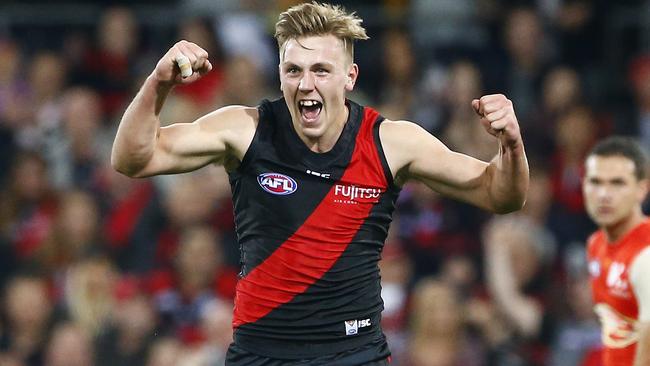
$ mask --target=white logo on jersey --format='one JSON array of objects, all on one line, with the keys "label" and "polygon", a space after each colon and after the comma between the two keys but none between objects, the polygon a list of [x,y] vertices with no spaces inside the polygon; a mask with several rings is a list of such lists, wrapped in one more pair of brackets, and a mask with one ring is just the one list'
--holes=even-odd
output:
[{"label": "white logo on jersey", "polygon": [[292,178],[286,175],[278,173],[261,173],[257,178],[259,185],[266,191],[273,194],[278,195],[287,195],[292,193],[297,190],[297,185],[296,181]]},{"label": "white logo on jersey", "polygon": [[307,168],[306,173],[309,174],[320,177],[325,178],[330,178],[331,174],[329,173],[322,173],[314,171],[308,169]]},{"label": "white logo on jersey", "polygon": [[345,321],[346,335],[356,335],[358,332],[359,328],[362,328],[371,326],[371,318],[366,318],[368,319],[352,320]]},{"label": "white logo on jersey", "polygon": [[338,203],[353,204],[357,204],[361,201],[377,202],[380,196],[383,191],[378,188],[368,188],[360,187],[353,185],[336,184],[334,193],[335,197],[334,202]]},{"label": "white logo on jersey", "polygon": [[607,286],[616,290],[623,291],[627,289],[628,283],[621,278],[621,276],[625,271],[626,267],[625,264],[618,262],[614,262],[610,265],[606,281]]},{"label": "white logo on jersey", "polygon": [[345,321],[346,335],[356,335],[358,332],[358,321],[356,320],[347,320],[349,321]]}]

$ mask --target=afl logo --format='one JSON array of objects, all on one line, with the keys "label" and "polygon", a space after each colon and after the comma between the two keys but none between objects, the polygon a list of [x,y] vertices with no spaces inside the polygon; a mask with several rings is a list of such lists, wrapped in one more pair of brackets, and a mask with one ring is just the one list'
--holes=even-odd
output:
[{"label": "afl logo", "polygon": [[276,173],[261,173],[257,178],[259,185],[266,191],[273,194],[278,195],[288,195],[295,192],[297,189],[297,185],[296,181],[292,178],[288,176],[282,174]]}]

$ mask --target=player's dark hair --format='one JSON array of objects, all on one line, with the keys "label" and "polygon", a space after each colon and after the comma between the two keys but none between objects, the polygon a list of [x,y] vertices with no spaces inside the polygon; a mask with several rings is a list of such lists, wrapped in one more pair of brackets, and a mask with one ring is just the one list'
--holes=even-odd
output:
[{"label": "player's dark hair", "polygon": [[620,136],[612,136],[598,142],[591,150],[587,157],[594,156],[601,156],[605,157],[614,156],[622,156],[632,161],[635,166],[635,175],[638,180],[646,179],[647,175],[648,163],[648,157],[635,138]]}]

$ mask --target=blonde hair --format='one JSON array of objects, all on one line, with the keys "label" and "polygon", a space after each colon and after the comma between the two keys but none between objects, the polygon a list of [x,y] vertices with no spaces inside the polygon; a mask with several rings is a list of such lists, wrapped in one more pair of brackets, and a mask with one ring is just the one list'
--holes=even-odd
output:
[{"label": "blonde hair", "polygon": [[275,26],[275,36],[282,56],[286,44],[289,40],[307,36],[333,35],[342,40],[346,51],[351,61],[353,58],[353,42],[356,40],[365,40],[369,38],[366,33],[366,31],[361,25],[362,19],[357,16],[354,12],[348,14],[342,6],[322,3],[314,2],[310,3],[305,3],[291,7],[286,11],[280,14],[279,19]]}]

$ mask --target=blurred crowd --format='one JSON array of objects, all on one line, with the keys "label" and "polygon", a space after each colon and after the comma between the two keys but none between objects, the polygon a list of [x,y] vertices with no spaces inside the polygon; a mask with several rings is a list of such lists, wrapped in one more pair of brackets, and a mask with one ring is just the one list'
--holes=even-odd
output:
[{"label": "blurred crowd", "polygon": [[[178,38],[195,42],[209,51],[214,70],[199,82],[175,89],[162,111],[162,122],[189,122],[207,112],[228,104],[257,105],[261,99],[279,97],[276,46],[271,34],[278,14],[296,1],[191,1],[160,3],[178,17],[163,25],[147,22],[147,13],[124,4],[98,2],[101,12],[91,27],[71,26],[29,40],[24,25],[0,31],[0,333],[0,364],[9,366],[220,365],[231,339],[231,315],[239,262],[228,179],[222,168],[207,167],[194,173],[137,180],[120,175],[110,168],[110,148],[122,113],[159,58]],[[531,164],[531,188],[524,210],[500,217],[441,197],[420,184],[409,183],[402,191],[380,265],[384,300],[383,324],[396,366],[599,365],[600,330],[593,312],[584,257],[584,241],[594,228],[584,212],[581,191],[582,161],[595,140],[616,133],[637,136],[647,148],[650,144],[650,33],[642,15],[650,12],[648,1],[526,0],[387,0],[339,2],[359,12],[372,38],[355,46],[361,76],[351,99],[374,107],[388,118],[415,120],[453,149],[488,161],[497,152],[497,142],[479,125],[469,102],[480,95],[499,92],[513,100]],[[637,14],[641,21],[618,24],[616,14]]]}]

